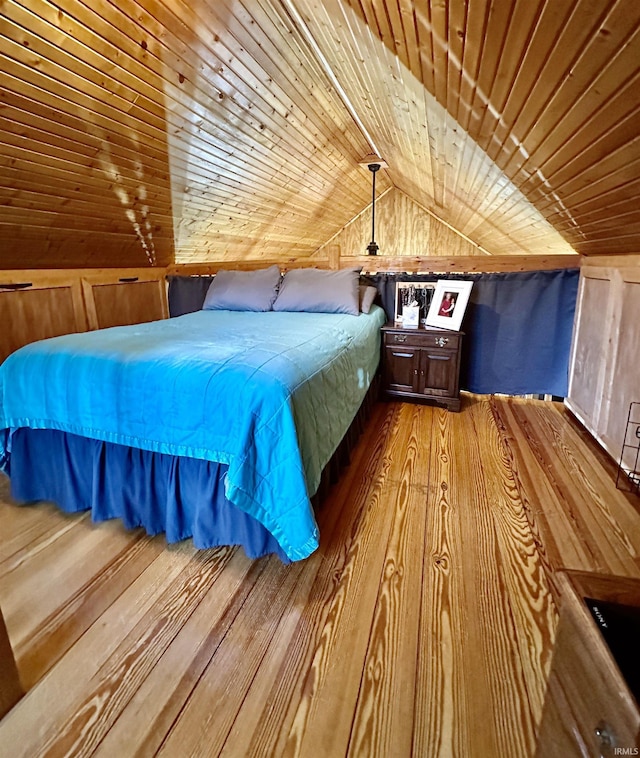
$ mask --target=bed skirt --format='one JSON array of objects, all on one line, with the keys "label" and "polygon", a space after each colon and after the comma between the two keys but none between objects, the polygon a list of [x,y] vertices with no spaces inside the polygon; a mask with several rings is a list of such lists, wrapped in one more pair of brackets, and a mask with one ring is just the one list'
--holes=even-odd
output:
[{"label": "bed skirt", "polygon": [[202,549],[224,545],[242,545],[250,559],[276,552],[284,563],[290,562],[271,533],[258,521],[232,504],[225,496],[224,479],[228,465],[209,461],[168,455],[91,439],[55,430],[34,430],[22,428],[13,432],[10,470],[11,494],[18,502],[52,501],[68,513],[90,510],[93,522],[120,518],[127,528],[143,527],[149,535],[164,533],[169,544],[192,536],[195,547]]},{"label": "bed skirt", "polygon": [[[225,545],[241,545],[250,559],[274,553],[285,563],[291,562],[273,536],[262,524],[226,499],[224,481],[228,465],[204,460],[157,453],[87,438],[55,430],[36,430],[23,428],[13,431],[12,450],[7,472],[10,476],[12,498],[21,503],[52,501],[67,513],[91,510],[92,520],[97,522],[119,517],[127,528],[143,527],[150,536],[165,532],[168,544],[192,537],[195,548],[203,549]],[[375,379],[345,437],[324,470],[320,486],[312,501],[316,509],[351,458],[350,453],[358,438],[378,393],[378,383]]]}]

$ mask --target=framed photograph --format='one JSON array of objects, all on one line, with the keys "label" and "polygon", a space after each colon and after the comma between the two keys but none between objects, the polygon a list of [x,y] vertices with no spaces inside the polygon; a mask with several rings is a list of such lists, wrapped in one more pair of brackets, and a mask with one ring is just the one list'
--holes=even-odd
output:
[{"label": "framed photograph", "polygon": [[474,281],[448,280],[438,280],[435,289],[426,318],[426,325],[459,331]]},{"label": "framed photograph", "polygon": [[415,303],[419,307],[418,324],[424,324],[431,302],[436,285],[436,282],[416,282],[406,281],[396,283],[395,306],[395,315],[394,319],[397,324],[403,322],[403,312],[405,308],[409,308]]}]

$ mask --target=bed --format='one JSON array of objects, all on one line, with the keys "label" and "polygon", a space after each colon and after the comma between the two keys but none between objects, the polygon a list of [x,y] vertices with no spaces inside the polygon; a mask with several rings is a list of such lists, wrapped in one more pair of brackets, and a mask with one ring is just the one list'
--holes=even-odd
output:
[{"label": "bed", "polygon": [[192,537],[197,548],[240,543],[251,558],[274,552],[285,562],[306,559],[319,545],[319,534],[311,500],[320,483],[322,473],[355,416],[378,367],[384,311],[374,304],[366,314],[211,309],[150,323],[68,335],[27,345],[9,357],[0,368],[0,469],[10,477],[12,496],[21,504],[49,499],[68,512],[90,509],[95,521],[119,517],[128,528],[142,526],[150,534],[165,532],[168,543]]}]

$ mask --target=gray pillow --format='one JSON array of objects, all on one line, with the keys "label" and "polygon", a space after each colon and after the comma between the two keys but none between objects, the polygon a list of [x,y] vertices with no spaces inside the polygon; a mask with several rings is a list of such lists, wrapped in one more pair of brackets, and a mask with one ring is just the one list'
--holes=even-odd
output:
[{"label": "gray pillow", "polygon": [[366,285],[359,285],[360,312],[368,314],[376,296],[377,290],[375,287]]},{"label": "gray pillow", "polygon": [[251,271],[240,271],[222,270],[217,273],[208,289],[202,309],[216,309],[252,311],[271,311],[276,298],[280,281],[280,270],[276,264],[268,268]]},{"label": "gray pillow", "polygon": [[359,269],[347,269],[332,271],[309,268],[305,269],[294,269],[286,273],[283,279],[278,296],[273,307],[273,311],[296,311],[359,314]]}]

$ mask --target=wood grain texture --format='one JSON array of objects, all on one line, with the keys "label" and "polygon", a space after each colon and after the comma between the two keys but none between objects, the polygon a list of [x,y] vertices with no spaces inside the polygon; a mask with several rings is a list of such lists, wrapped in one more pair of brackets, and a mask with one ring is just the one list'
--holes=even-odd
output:
[{"label": "wood grain texture", "polygon": [[321,532],[320,569],[312,584],[304,587],[304,602],[291,608],[287,614],[287,636],[276,641],[268,656],[273,665],[262,666],[221,754],[229,756],[239,754],[278,755],[296,751],[296,740],[289,735],[294,719],[301,716],[299,704],[304,699],[307,705],[319,675],[313,669],[314,660],[321,664],[325,657],[326,639],[335,627],[335,616],[348,597],[343,582],[349,582],[360,539],[361,524],[366,521],[371,506],[377,503],[379,486],[377,481],[380,469],[389,466],[385,457],[387,436],[397,424],[396,413],[388,414],[378,405],[373,421],[364,432],[362,442],[355,450],[353,462],[336,486],[334,494],[317,515]]},{"label": "wood grain texture", "polygon": [[612,370],[614,379],[605,390],[605,401],[607,405],[607,416],[603,436],[611,449],[622,449],[622,444],[625,438],[629,407],[631,403],[640,401],[640,392],[638,376],[631,367],[638,364],[640,360],[640,267],[622,271],[612,293],[613,298],[619,309],[615,315],[613,323],[608,330],[611,341],[616,346],[611,348]]},{"label": "wood grain texture", "polygon": [[[637,539],[640,535],[637,515],[622,491],[606,488],[610,481],[615,479],[615,468],[610,464],[606,469],[599,458],[580,444],[584,438],[577,426],[562,418],[570,413],[563,408],[559,415],[548,417],[536,408],[506,401],[493,409],[500,419],[501,432],[507,431],[503,439],[511,456],[517,457],[518,439],[524,435],[531,440],[527,444],[538,465],[528,465],[527,476],[535,477],[531,484],[544,493],[545,506],[528,507],[529,518],[540,531],[543,544],[555,552],[549,555],[557,566],[558,559],[567,568],[590,570],[635,577],[639,569]],[[521,472],[522,461],[516,458],[512,464]],[[582,482],[582,487],[575,487],[576,481]]]},{"label": "wood grain texture", "polygon": [[[459,256],[487,255],[484,251],[441,221],[434,215],[421,207],[400,190],[392,188],[376,200],[375,212],[376,216],[376,227],[375,238],[380,248],[378,256]],[[338,244],[344,256],[362,255],[366,253],[366,247],[371,239],[371,204],[355,218],[351,221],[332,239],[330,244]]]},{"label": "wood grain texture", "polygon": [[65,515],[49,504],[19,507],[11,502],[6,478],[0,479],[0,600],[20,673],[28,678],[28,694],[0,722],[0,754],[30,755],[316,755],[533,756],[556,624],[556,572],[563,567],[633,577],[640,576],[640,511],[614,484],[612,463],[558,403],[466,395],[458,415],[436,407],[394,403],[377,405],[348,466],[318,514],[322,545],[307,561],[284,567],[275,557],[250,562],[239,548],[196,551],[188,541],[167,548],[162,537],[148,538],[117,523],[91,524],[85,514]]},{"label": "wood grain texture", "polygon": [[[636,367],[640,358],[640,266],[635,256],[630,256],[626,266],[616,255],[615,265],[601,266],[594,259],[581,270],[581,274],[570,365],[568,405],[600,442],[614,459],[619,460],[627,430],[627,422],[630,404],[639,400]],[[632,467],[634,461],[626,461],[626,465]]]},{"label": "wood grain texture", "polygon": [[111,326],[140,323],[169,317],[164,268],[155,267],[142,269],[102,269],[6,270],[0,271],[0,317],[7,326],[0,334],[0,361],[19,348],[36,340]]},{"label": "wood grain texture", "polygon": [[415,600],[419,595],[422,582],[422,557],[416,549],[410,536],[424,534],[426,520],[425,493],[429,476],[429,460],[432,419],[411,406],[403,406],[409,436],[403,442],[406,456],[390,468],[387,487],[395,490],[391,498],[381,497],[382,502],[393,502],[393,525],[388,539],[368,645],[349,743],[349,753],[356,755],[407,755],[411,753],[412,732],[407,726],[413,722],[417,679],[414,655],[421,645],[420,608]]},{"label": "wood grain texture", "polygon": [[[366,203],[367,183],[358,181],[357,160],[369,150],[339,98],[280,8],[253,4],[250,15],[242,5],[187,3],[123,2],[116,7],[103,1],[86,6],[65,0],[57,7],[26,0],[3,3],[3,43],[8,55],[3,61],[7,101],[3,121],[8,136],[1,157],[13,170],[4,207],[9,260],[19,261],[18,250],[9,245],[27,230],[37,231],[29,248],[33,266],[51,265],[51,251],[73,267],[84,252],[86,265],[122,265],[123,259],[150,265],[212,257],[291,248],[308,253],[332,233],[331,215],[323,213],[329,203],[346,221]],[[89,252],[84,237],[103,232],[106,241]],[[121,243],[119,252],[109,242],[117,237]]]},{"label": "wood grain texture", "polygon": [[24,692],[19,676],[14,656],[7,632],[3,616],[0,609],[0,719],[15,705],[22,696]]},{"label": "wood grain texture", "polygon": [[[603,432],[600,418],[607,377],[610,367],[607,345],[608,333],[613,333],[612,326],[615,298],[611,296],[612,292],[611,274],[599,274],[587,269],[583,274],[580,280],[571,358],[569,399],[573,407],[585,418],[591,421],[591,430],[597,434]],[[603,329],[603,324],[609,326],[607,330]]]},{"label": "wood grain texture", "polygon": [[166,304],[167,300],[164,281],[143,281],[94,284],[91,287],[95,308],[97,328],[102,328],[147,322],[157,320],[168,317]]},{"label": "wood grain texture", "polygon": [[219,270],[240,270],[244,271],[265,268],[277,264],[283,272],[289,269],[313,266],[317,268],[334,268],[332,261],[327,255],[315,255],[312,259],[287,256],[280,258],[258,258],[229,261],[221,260],[210,261],[206,263],[176,264],[167,267],[167,276],[187,276],[210,275],[215,274]]},{"label": "wood grain texture", "polygon": [[482,273],[518,271],[529,271],[574,268],[580,267],[580,257],[572,255],[544,256],[520,256],[516,255],[488,256],[372,256],[345,256],[340,259],[340,266],[361,266],[363,271],[433,272],[440,273],[453,272]]},{"label": "wood grain texture", "polygon": [[79,282],[68,286],[33,288],[22,290],[0,290],[0,318],[5,326],[0,337],[0,362],[17,349],[33,341],[75,332],[86,331],[87,322],[82,305],[82,297]]},{"label": "wood grain texture", "polygon": [[356,233],[370,199],[370,176],[358,163],[368,154],[379,151],[389,167],[379,172],[379,192],[394,188],[471,240],[461,246],[455,235],[399,208],[379,221],[383,250],[461,254],[467,244],[495,254],[550,255],[575,251],[592,255],[640,252],[638,117],[640,109],[640,10],[623,0],[501,0],[450,0],[277,0],[208,2],[204,0],[94,0],[86,4],[75,0],[4,0],[1,5],[0,181],[0,267],[138,266],[313,254],[342,230],[352,251],[362,250],[369,238]]},{"label": "wood grain texture", "polygon": [[[379,151],[388,163],[393,184],[419,204],[429,209],[492,254],[571,252],[571,246],[562,239],[494,159],[477,130],[486,111],[490,114],[491,128],[496,129],[501,114],[491,101],[490,87],[484,84],[497,76],[496,61],[507,67],[506,56],[498,54],[503,46],[501,35],[513,12],[513,3],[503,4],[489,12],[489,3],[477,3],[472,24],[453,29],[450,22],[465,16],[459,2],[451,14],[434,4],[405,3],[403,23],[376,34],[370,25],[370,16],[359,2],[297,0],[305,21],[332,69],[341,73],[344,88],[351,102],[361,104],[359,114],[369,132],[375,134]],[[460,95],[456,90],[461,79],[465,80],[469,101],[463,103],[473,117],[460,124],[452,113],[457,113]],[[398,14],[399,0],[374,3],[376,19]],[[475,46],[477,67],[458,57],[461,38],[470,50]],[[413,63],[402,52],[415,34],[420,47]],[[506,148],[520,156],[518,136],[510,133]],[[520,50],[517,38],[513,41],[513,65],[517,68]],[[433,78],[424,76],[425,63],[436,73]],[[478,17],[488,16],[488,24],[474,24]],[[353,61],[367,61],[364,72]]]},{"label": "wood grain texture", "polygon": [[[544,685],[544,652],[549,643],[552,616],[546,581],[524,514],[513,507],[509,491],[509,471],[501,459],[487,456],[491,449],[499,447],[491,437],[495,427],[482,422],[478,414],[487,411],[478,405],[463,411],[454,429],[446,415],[431,437],[435,442],[430,481],[432,507],[425,536],[425,570],[423,584],[423,618],[438,619],[433,635],[419,655],[419,719],[413,752],[428,755],[502,754],[529,755],[533,747],[535,719],[541,708]],[[492,661],[491,668],[471,672],[478,656]]]},{"label": "wood grain texture", "polygon": [[[624,747],[633,754],[640,748],[640,711],[635,697],[619,666],[621,650],[607,645],[603,627],[597,624],[585,600],[589,598],[602,608],[601,603],[622,603],[636,608],[640,606],[640,580],[617,576],[566,571],[557,574],[561,603],[559,625],[550,674],[548,694],[540,727],[536,756],[543,758],[555,752],[569,758],[577,758],[585,754],[606,754],[611,746]],[[600,739],[599,734],[603,728],[606,738]]]},{"label": "wood grain texture", "polygon": [[574,255],[544,256],[495,256],[461,255],[447,256],[379,255],[375,256],[363,255],[350,255],[343,251],[341,246],[333,244],[331,248],[323,248],[323,253],[331,252],[331,257],[325,254],[304,258],[289,257],[268,259],[247,259],[240,261],[215,261],[198,264],[178,264],[167,267],[167,275],[187,276],[210,275],[225,269],[252,270],[278,264],[283,272],[290,268],[308,267],[329,268],[340,268],[359,267],[364,272],[386,271],[391,272],[434,272],[441,273],[450,272],[485,273],[519,271],[530,271],[575,268],[580,268],[582,257]]}]

